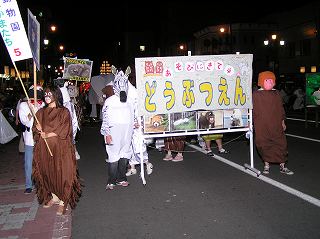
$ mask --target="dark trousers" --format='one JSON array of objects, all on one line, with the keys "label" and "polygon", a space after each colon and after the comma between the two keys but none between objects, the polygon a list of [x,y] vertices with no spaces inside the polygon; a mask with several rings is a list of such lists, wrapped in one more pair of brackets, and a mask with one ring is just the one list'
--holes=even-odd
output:
[{"label": "dark trousers", "polygon": [[120,158],[118,162],[108,163],[108,179],[107,183],[110,184],[116,184],[117,182],[126,181],[127,181],[127,177],[126,176],[128,159],[124,158]]}]

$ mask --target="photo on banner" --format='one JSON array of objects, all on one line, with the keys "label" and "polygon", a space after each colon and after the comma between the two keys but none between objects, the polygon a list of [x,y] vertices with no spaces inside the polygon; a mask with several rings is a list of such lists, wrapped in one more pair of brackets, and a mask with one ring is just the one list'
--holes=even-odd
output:
[{"label": "photo on banner", "polygon": [[239,109],[235,108],[237,109],[228,110],[224,110],[224,128],[245,127],[246,127],[249,125],[248,120],[248,109]]},{"label": "photo on banner", "polygon": [[174,132],[175,131],[188,131],[197,130],[196,117],[196,111],[192,111],[190,112],[184,112],[174,113],[170,114],[170,131]]},{"label": "photo on banner", "polygon": [[198,121],[198,129],[201,130],[216,129],[223,128],[223,110],[213,110],[211,111],[198,111],[197,113],[198,117],[197,123]]},{"label": "photo on banner", "polygon": [[169,127],[169,123],[170,119],[169,114],[157,114],[153,115],[148,115],[144,117],[144,132],[147,133],[159,133],[168,132],[170,131]]}]

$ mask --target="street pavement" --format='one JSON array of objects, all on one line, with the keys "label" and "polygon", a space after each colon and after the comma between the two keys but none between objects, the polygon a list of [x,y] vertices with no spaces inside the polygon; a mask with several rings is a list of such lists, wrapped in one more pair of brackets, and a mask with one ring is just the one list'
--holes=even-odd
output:
[{"label": "street pavement", "polygon": [[19,154],[18,148],[19,142],[19,138],[18,137],[8,143],[0,146],[0,238],[13,239],[21,238],[26,239],[40,239],[63,238],[71,238],[71,226],[72,218],[70,208],[63,217],[56,215],[57,205],[51,207],[46,209],[39,205],[34,189],[31,194],[24,194],[25,187],[24,170],[24,163],[23,154]]},{"label": "street pavement", "polygon": [[[81,133],[78,148],[81,158],[78,162],[80,176],[84,181],[83,194],[77,206],[72,212],[69,208],[65,216],[56,216],[57,205],[45,210],[39,205],[34,191],[29,195],[24,195],[23,155],[18,153],[18,138],[0,147],[0,237],[9,239],[18,238],[74,238],[78,239],[87,238],[143,238],[147,239],[178,238],[233,238],[259,238],[278,239],[287,238],[320,239],[320,192],[319,187],[320,175],[318,171],[320,166],[319,157],[320,129],[311,121],[306,129],[303,121],[289,120],[287,134],[289,150],[289,160],[288,167],[296,173],[291,176],[281,174],[277,165],[271,165],[270,175],[258,175],[242,166],[250,163],[250,156],[249,144],[242,133],[224,133],[224,147],[231,152],[226,155],[217,155],[210,157],[204,154],[198,146],[189,139],[184,154],[184,162],[166,162],[161,159],[166,155],[149,145],[149,157],[154,166],[154,172],[150,175],[146,175],[146,185],[143,184],[139,174],[128,177],[130,184],[127,188],[118,186],[112,191],[106,191],[107,168],[105,161],[106,155],[98,123],[85,126]],[[254,150],[254,167],[262,171],[263,164]]]},{"label": "street pavement", "polygon": [[[285,238],[310,239],[320,239],[320,192],[319,187],[320,175],[318,171],[320,166],[319,154],[320,131],[311,121],[308,128],[304,128],[304,122],[289,120],[288,125],[288,132],[289,160],[288,167],[296,173],[291,176],[280,174],[278,165],[271,165],[270,175],[257,175],[250,170],[244,168],[244,163],[250,163],[250,152],[248,142],[241,133],[226,133],[223,140],[225,148],[231,152],[229,154],[210,157],[204,154],[199,147],[188,139],[189,144],[185,149],[183,162],[168,162],[161,160],[166,154],[149,146],[149,157],[154,166],[154,171],[150,176],[146,175],[146,185],[143,185],[139,174],[128,177],[130,184],[127,188],[117,186],[113,191],[106,191],[107,168],[105,161],[106,156],[103,144],[102,138],[99,134],[99,126],[86,129],[79,143],[79,149],[81,156],[79,163],[79,170],[85,185],[82,198],[73,213],[72,228],[72,238],[131,238],[160,239],[197,238],[239,239],[256,238],[281,239]],[[263,164],[254,151],[254,167],[262,171]],[[213,149],[213,153],[217,153],[217,149]],[[296,137],[301,134],[304,138]]]}]

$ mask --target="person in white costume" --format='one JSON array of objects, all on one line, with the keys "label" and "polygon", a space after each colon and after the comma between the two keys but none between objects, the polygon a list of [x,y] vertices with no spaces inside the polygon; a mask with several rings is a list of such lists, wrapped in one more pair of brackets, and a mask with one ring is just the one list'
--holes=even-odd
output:
[{"label": "person in white costume", "polygon": [[43,89],[41,86],[37,86],[37,102],[34,101],[34,87],[33,85],[29,88],[28,93],[30,100],[30,106],[26,99],[19,103],[19,117],[20,121],[23,126],[22,132],[24,140],[25,148],[24,156],[25,182],[25,186],[26,188],[24,192],[26,194],[31,194],[33,186],[32,177],[32,169],[33,155],[34,141],[33,137],[32,128],[34,121],[34,117],[32,113],[30,108],[32,107],[34,111],[34,114],[41,108],[44,106],[44,102],[42,101],[43,95]]},{"label": "person in white costume", "polygon": [[106,159],[108,166],[108,177],[106,190],[110,190],[114,189],[115,185],[125,186],[129,185],[126,175],[126,170],[128,162],[132,155],[131,141],[133,133],[134,121],[134,114],[132,105],[127,101],[128,87],[128,76],[131,71],[129,66],[124,74],[122,70],[119,71],[112,65],[112,72],[115,76],[113,84],[113,88],[114,94],[105,100],[102,110],[103,119],[100,131],[104,138],[106,146],[106,151],[109,157]]},{"label": "person in white costume", "polygon": [[67,108],[69,110],[72,121],[72,122],[73,142],[75,150],[75,155],[77,160],[81,159],[80,158],[80,156],[78,152],[75,144],[76,144],[75,140],[78,129],[80,130],[78,120],[75,109],[74,104],[71,100],[67,87],[69,83],[67,82],[69,81],[64,81],[67,79],[59,78],[55,80],[55,84],[59,87],[63,97],[63,106]]},{"label": "person in white costume", "polygon": [[[136,174],[137,172],[135,165],[136,165],[140,164],[141,160],[140,154],[141,156],[140,147],[142,146],[143,157],[143,161],[146,165],[147,173],[149,175],[152,173],[153,169],[153,165],[149,162],[148,158],[148,154],[146,144],[143,140],[143,137],[141,129],[139,128],[138,119],[138,111],[137,107],[138,101],[137,90],[129,81],[128,86],[128,96],[129,102],[131,102],[134,112],[135,127],[133,131],[132,144],[132,148],[133,152],[132,156],[129,160],[129,163],[130,167],[127,172],[125,176],[130,176]],[[141,118],[141,123],[142,121],[142,116]]]}]

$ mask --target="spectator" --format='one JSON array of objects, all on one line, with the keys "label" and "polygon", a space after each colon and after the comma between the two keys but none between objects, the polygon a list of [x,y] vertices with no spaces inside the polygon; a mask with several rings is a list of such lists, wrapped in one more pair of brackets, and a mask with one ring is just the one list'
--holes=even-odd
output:
[{"label": "spectator", "polygon": [[22,132],[24,144],[24,158],[25,180],[26,180],[25,185],[26,188],[24,192],[26,194],[30,194],[33,188],[32,177],[33,152],[34,148],[34,142],[32,130],[32,127],[34,123],[34,114],[45,105],[42,101],[43,95],[43,89],[41,86],[37,86],[37,98],[37,102],[35,102],[34,95],[34,87],[33,85],[29,88],[28,93],[30,100],[29,104],[27,99],[22,100],[18,107],[18,111],[19,117],[22,127]]}]

